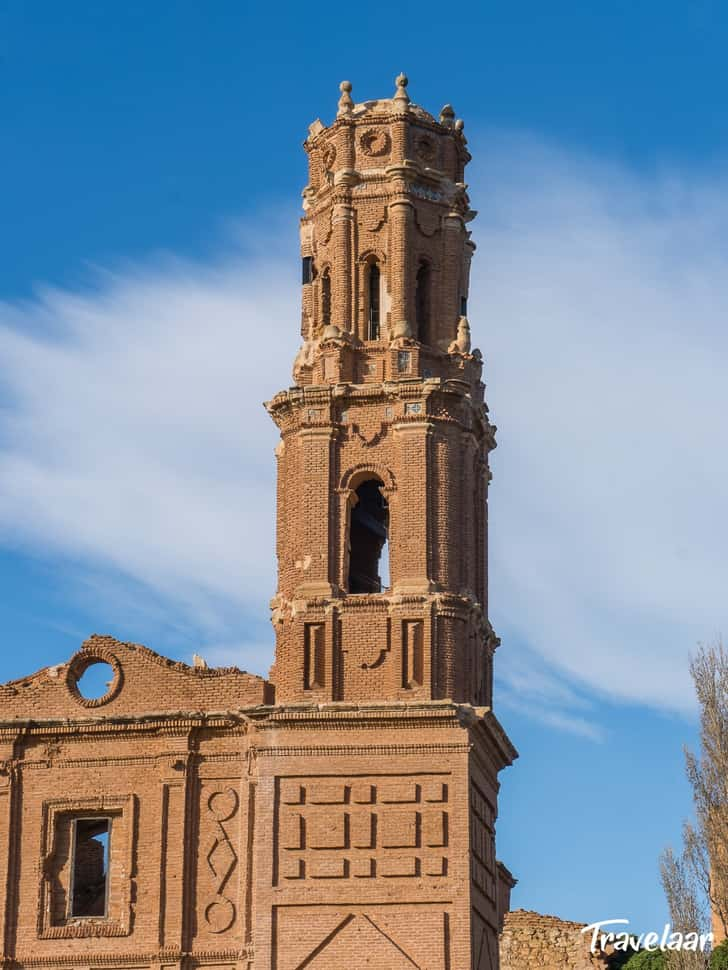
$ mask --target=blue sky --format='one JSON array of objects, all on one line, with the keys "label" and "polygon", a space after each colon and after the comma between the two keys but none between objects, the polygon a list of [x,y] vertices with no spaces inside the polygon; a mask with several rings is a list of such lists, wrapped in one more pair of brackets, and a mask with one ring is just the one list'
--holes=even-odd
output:
[{"label": "blue sky", "polygon": [[273,427],[259,403],[289,383],[298,330],[297,216],[306,173],[301,143],[313,118],[333,119],[340,79],[350,78],[355,99],[387,96],[400,69],[408,72],[412,99],[434,112],[449,100],[464,119],[474,158],[468,173],[477,219],[471,326],[484,353],[492,414],[500,429],[492,497],[491,612],[501,638],[497,703],[522,758],[504,777],[498,851],[520,879],[514,904],[584,921],[624,915],[639,929],[655,929],[665,919],[656,858],[690,809],[680,746],[695,736],[685,658],[695,643],[726,629],[725,386],[728,291],[728,114],[725,110],[728,9],[720,3],[462,3],[446,18],[438,4],[307,4],[71,3],[4,3],[0,8],[0,169],[4,176],[0,283],[0,681],[67,658],[89,632],[109,632],[188,660],[193,652],[265,673],[272,649],[266,602],[273,588]]}]

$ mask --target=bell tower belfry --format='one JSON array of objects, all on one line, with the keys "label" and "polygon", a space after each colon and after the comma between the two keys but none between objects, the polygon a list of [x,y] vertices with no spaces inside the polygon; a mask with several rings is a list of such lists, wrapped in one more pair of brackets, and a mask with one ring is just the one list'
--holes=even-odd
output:
[{"label": "bell tower belfry", "polygon": [[305,144],[310,166],[301,223],[303,343],[294,364],[294,387],[280,393],[266,406],[282,433],[278,450],[278,589],[272,604],[277,646],[273,675],[277,702],[450,700],[490,706],[493,651],[498,642],[487,619],[487,522],[488,456],[496,441],[484,399],[481,354],[471,348],[467,308],[470,260],[475,248],[467,225],[473,217],[463,177],[469,155],[462,125],[447,104],[437,119],[409,100],[406,77],[399,75],[393,98],[354,103],[349,82],[342,82],[336,120],[328,127],[314,121]]}]

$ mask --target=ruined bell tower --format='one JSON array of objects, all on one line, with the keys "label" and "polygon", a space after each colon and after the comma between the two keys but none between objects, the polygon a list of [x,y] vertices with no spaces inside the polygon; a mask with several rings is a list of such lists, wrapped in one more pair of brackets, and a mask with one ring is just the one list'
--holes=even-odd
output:
[{"label": "ruined bell tower", "polygon": [[[174,662],[140,645],[94,635],[69,659],[0,688],[0,970],[90,967],[189,970],[499,970],[498,935],[514,881],[496,855],[498,775],[517,755],[492,709],[492,662],[497,640],[487,620],[487,492],[494,433],[485,405],[480,352],[471,349],[467,309],[471,211],[463,179],[468,153],[462,127],[447,105],[437,119],[411,102],[401,75],[392,98],[355,104],[344,81],[334,123],[312,125],[306,144],[310,167],[302,223],[302,346],[294,364],[294,385],[266,405],[281,432],[278,460],[278,589],[272,602],[277,654],[269,680],[240,671]],[[102,693],[87,687],[85,672],[104,663],[109,676]]]},{"label": "ruined bell tower", "polygon": [[282,432],[278,451],[278,590],[272,606],[278,648],[273,676],[279,701],[451,700],[490,705],[493,651],[497,642],[487,618],[487,523],[488,453],[496,444],[484,400],[481,354],[471,349],[467,307],[470,260],[475,248],[467,226],[473,216],[463,178],[469,155],[461,123],[447,104],[437,119],[410,101],[406,77],[399,75],[393,98],[354,104],[349,83],[343,81],[336,120],[328,127],[314,121],[305,144],[310,166],[301,224],[303,345],[294,364],[294,387],[277,395],[267,407]]}]

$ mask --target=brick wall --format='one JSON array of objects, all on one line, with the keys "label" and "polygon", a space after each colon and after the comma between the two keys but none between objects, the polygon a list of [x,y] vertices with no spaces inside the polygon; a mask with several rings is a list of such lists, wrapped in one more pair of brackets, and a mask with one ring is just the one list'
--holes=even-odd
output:
[{"label": "brick wall", "polygon": [[[102,642],[125,684],[114,699],[116,714],[81,709],[59,667],[57,688],[76,709],[75,717],[39,718],[33,694],[44,693],[48,670],[28,680],[23,696],[27,708],[0,725],[0,877],[8,890],[0,901],[0,931],[6,968],[51,966],[75,970],[82,955],[83,965],[185,970],[209,965],[221,970],[338,970],[364,966],[362,952],[388,970],[415,965],[440,970],[470,966],[471,948],[477,951],[476,970],[495,968],[500,879],[494,851],[497,769],[515,755],[492,713],[450,703],[240,707],[214,712],[171,710],[127,715],[124,689],[135,698],[133,664],[146,661],[144,678],[159,707],[176,707],[173,687],[180,675],[199,681],[199,674],[157,664],[146,651],[106,639]],[[111,820],[107,915],[75,919],[70,910],[73,820],[101,816]]]},{"label": "brick wall", "polygon": [[506,914],[500,941],[500,970],[605,970],[608,964],[607,954],[590,954],[591,935],[580,933],[585,925],[527,911],[517,910]]}]

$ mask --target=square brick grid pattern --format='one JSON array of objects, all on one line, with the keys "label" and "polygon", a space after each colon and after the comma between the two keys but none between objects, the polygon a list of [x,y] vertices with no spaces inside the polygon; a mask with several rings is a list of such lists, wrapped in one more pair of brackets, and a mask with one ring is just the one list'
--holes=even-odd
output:
[{"label": "square brick grid pattern", "polygon": [[448,775],[412,776],[370,775],[346,781],[332,777],[286,778],[278,780],[277,810],[279,818],[274,884],[305,880],[332,880],[425,877],[436,879],[447,875],[448,819]]}]

